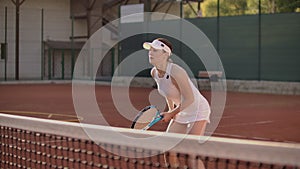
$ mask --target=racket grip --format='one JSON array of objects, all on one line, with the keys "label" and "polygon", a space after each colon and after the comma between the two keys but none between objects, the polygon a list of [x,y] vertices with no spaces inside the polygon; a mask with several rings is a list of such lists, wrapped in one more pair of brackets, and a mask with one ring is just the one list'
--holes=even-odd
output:
[{"label": "racket grip", "polygon": [[142,129],[143,130],[147,130],[148,129],[158,122],[163,118],[163,115],[159,115],[159,117],[155,118],[152,122]]}]

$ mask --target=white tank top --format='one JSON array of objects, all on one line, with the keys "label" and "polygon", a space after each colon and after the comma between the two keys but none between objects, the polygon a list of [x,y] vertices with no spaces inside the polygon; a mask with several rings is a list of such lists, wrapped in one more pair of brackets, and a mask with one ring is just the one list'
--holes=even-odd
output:
[{"label": "white tank top", "polygon": [[[189,82],[193,92],[194,98],[194,102],[188,107],[177,114],[175,118],[175,121],[182,123],[187,123],[196,121],[201,120],[207,120],[209,123],[210,107],[206,99],[201,95],[199,91],[195,86],[189,78]],[[174,104],[178,105],[181,103],[182,97],[179,90],[178,89],[172,82],[171,76],[171,72],[172,66],[175,64],[171,63],[168,63],[165,75],[161,78],[158,76],[158,72],[156,68],[152,68],[155,69],[154,74],[154,79],[156,82],[158,87],[158,91],[161,95],[170,100],[173,101]]]}]

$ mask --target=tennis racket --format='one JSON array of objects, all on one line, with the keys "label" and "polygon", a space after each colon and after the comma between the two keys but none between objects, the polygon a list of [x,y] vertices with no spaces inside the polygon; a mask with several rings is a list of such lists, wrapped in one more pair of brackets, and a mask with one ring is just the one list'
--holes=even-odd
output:
[{"label": "tennis racket", "polygon": [[160,112],[155,106],[151,105],[144,108],[140,111],[138,113],[133,122],[131,126],[131,128],[136,129],[146,130],[148,129],[158,122],[163,118],[163,115],[160,115]]}]

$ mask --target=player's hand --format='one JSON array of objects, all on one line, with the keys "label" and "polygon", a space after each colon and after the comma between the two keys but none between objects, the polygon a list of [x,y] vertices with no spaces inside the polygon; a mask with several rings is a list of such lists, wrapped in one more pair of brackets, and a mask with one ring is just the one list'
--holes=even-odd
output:
[{"label": "player's hand", "polygon": [[168,122],[172,119],[173,119],[175,115],[173,114],[175,113],[169,112],[164,112],[160,114],[164,116],[163,117],[162,121],[167,122]]}]

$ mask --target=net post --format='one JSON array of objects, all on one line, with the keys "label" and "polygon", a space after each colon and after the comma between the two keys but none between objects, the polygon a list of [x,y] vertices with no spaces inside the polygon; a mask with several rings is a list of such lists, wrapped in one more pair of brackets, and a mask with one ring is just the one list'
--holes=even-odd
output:
[{"label": "net post", "polygon": [[74,51],[74,16],[72,12],[71,17],[71,79],[73,79],[73,74],[75,63],[75,61],[74,54],[75,56]]},{"label": "net post", "polygon": [[259,11],[258,16],[258,79],[260,82],[261,78],[261,44],[262,46],[261,39],[261,29],[262,31],[261,24],[261,0],[259,0],[258,7],[258,13]]},{"label": "net post", "polygon": [[90,80],[93,80],[94,76],[96,77],[96,74],[94,74],[94,48],[90,48],[88,49],[89,53],[88,51],[89,55],[89,60],[90,64],[89,62],[90,66]]},{"label": "net post", "polygon": [[41,80],[45,79],[44,78],[44,10],[42,7],[41,12]]},{"label": "net post", "polygon": [[51,52],[52,50],[49,46],[48,49],[48,80],[52,79],[51,78]]},{"label": "net post", "polygon": [[4,64],[5,68],[4,72],[5,80],[6,82],[7,80],[7,6],[5,6],[5,23],[4,27],[5,26],[4,30],[5,38],[4,42],[6,47],[5,50],[6,51],[5,54],[5,61],[4,59],[5,63],[4,62],[5,66]]},{"label": "net post", "polygon": [[113,77],[115,68],[114,65],[115,67],[115,62],[114,64],[115,60],[115,57],[114,59],[115,55],[115,48],[112,48],[111,51],[111,77]]},{"label": "net post", "polygon": [[61,55],[62,59],[61,63],[62,69],[62,80],[64,80],[64,76],[65,72],[64,74],[65,70],[65,66],[64,68],[65,64],[65,59],[64,55],[64,51],[62,48],[62,54]]},{"label": "net post", "polygon": [[51,78],[53,78],[54,77],[55,79],[55,70],[56,66],[55,61],[55,50],[56,52],[55,48],[52,48],[51,61],[51,66],[52,64],[51,68],[52,66],[51,74]]}]

